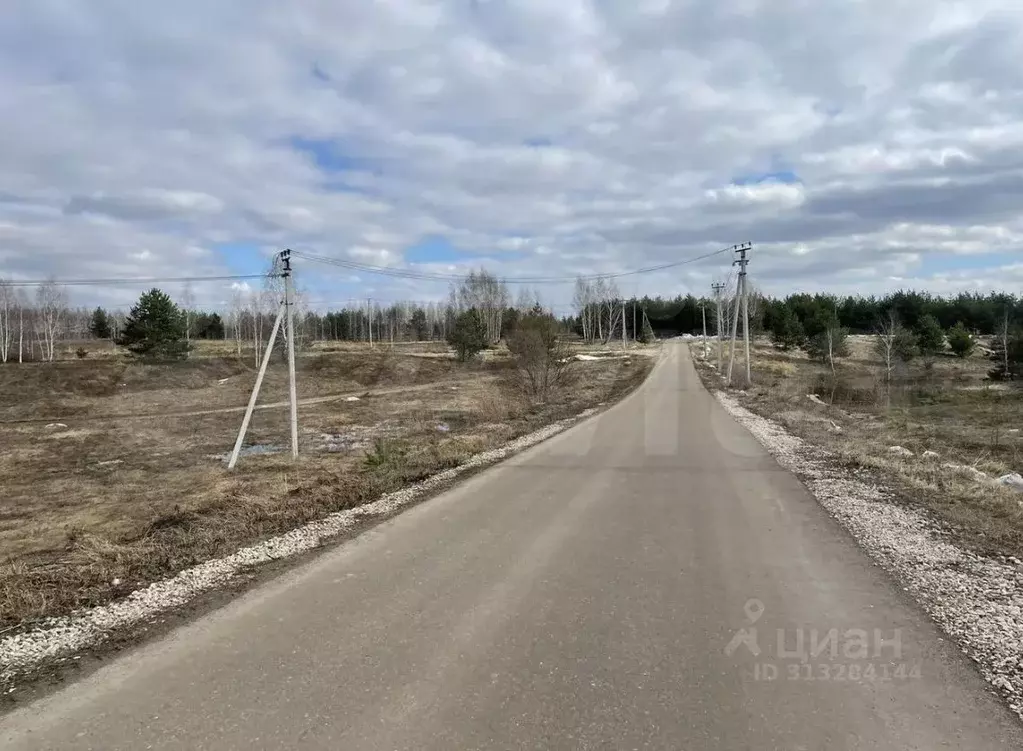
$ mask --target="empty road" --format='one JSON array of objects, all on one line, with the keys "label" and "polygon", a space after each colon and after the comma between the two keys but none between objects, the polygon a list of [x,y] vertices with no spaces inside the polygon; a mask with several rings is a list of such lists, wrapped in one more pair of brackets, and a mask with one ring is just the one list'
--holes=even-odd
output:
[{"label": "empty road", "polygon": [[679,749],[871,749],[1023,749],[1023,732],[967,662],[827,515],[794,477],[786,472],[703,391],[684,345],[671,342],[647,384],[613,409],[389,521],[156,642],[111,663],[90,677],[0,720],[0,749],[32,749],[201,749],[251,751],[262,749]]}]

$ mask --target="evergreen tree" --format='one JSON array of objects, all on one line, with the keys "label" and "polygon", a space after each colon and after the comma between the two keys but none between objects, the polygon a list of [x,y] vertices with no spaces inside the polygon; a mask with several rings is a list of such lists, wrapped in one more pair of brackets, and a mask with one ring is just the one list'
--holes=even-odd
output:
[{"label": "evergreen tree", "polygon": [[783,304],[776,311],[773,317],[772,342],[782,350],[787,350],[804,346],[806,338],[802,325],[795,313],[791,308]]},{"label": "evergreen tree", "polygon": [[953,353],[959,358],[964,359],[968,357],[974,349],[975,343],[971,334],[961,322],[957,322],[948,332],[948,337],[949,345]]},{"label": "evergreen tree", "polygon": [[928,314],[920,317],[915,330],[917,338],[917,347],[922,355],[932,356],[943,352],[945,347],[945,334],[939,322],[933,315]]},{"label": "evergreen tree", "polygon": [[155,358],[181,359],[187,356],[189,345],[184,339],[183,317],[170,296],[158,289],[154,288],[142,294],[139,300],[132,308],[126,319],[118,344],[125,347],[134,354],[142,357]]},{"label": "evergreen tree", "polygon": [[1004,336],[1000,335],[995,338],[990,358],[996,365],[988,374],[991,379],[999,381],[1010,380],[1015,380],[1023,378],[1023,330],[1017,328],[1008,330]]},{"label": "evergreen tree", "polygon": [[92,335],[98,339],[109,339],[112,335],[112,330],[109,317],[105,311],[101,307],[97,307],[93,313],[90,320],[89,329]]},{"label": "evergreen tree", "polygon": [[486,323],[479,311],[474,308],[461,313],[455,320],[454,325],[448,334],[447,341],[455,349],[459,362],[466,362],[485,349],[489,343],[489,338]]},{"label": "evergreen tree", "polygon": [[411,316],[409,325],[416,340],[421,341],[428,339],[429,330],[426,312],[423,308],[416,308],[413,312]]}]

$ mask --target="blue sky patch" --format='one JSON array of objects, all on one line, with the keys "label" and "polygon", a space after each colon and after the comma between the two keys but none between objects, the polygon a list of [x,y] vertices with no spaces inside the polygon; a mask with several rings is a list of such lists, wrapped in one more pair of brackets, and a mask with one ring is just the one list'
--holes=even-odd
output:
[{"label": "blue sky patch", "polygon": [[788,184],[793,184],[801,182],[800,178],[793,172],[789,170],[778,170],[739,176],[733,179],[732,183],[736,185],[751,185],[758,184],[770,181]]},{"label": "blue sky patch", "polygon": [[376,171],[372,161],[348,152],[344,149],[338,141],[331,139],[315,139],[296,136],[288,139],[292,148],[311,157],[318,168],[325,172],[366,171]]},{"label": "blue sky patch", "polygon": [[457,251],[446,238],[438,236],[429,236],[421,240],[407,249],[404,254],[406,261],[410,263],[446,263],[464,261],[470,256],[466,253]]},{"label": "blue sky patch", "polygon": [[261,244],[246,242],[228,242],[213,245],[213,251],[219,256],[230,271],[235,274],[255,274],[264,273],[269,270],[271,259],[263,253]]}]

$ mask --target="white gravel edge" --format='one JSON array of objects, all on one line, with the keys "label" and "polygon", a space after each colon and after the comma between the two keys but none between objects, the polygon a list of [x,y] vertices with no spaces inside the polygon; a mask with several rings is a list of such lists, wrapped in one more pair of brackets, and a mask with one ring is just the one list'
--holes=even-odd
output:
[{"label": "white gravel edge", "polygon": [[413,485],[383,496],[371,503],[332,514],[291,531],[237,551],[227,557],[211,560],[180,572],[175,576],[134,591],[124,599],[105,605],[85,609],[66,617],[52,619],[29,631],[0,639],[0,683],[7,693],[13,693],[15,680],[48,661],[66,659],[84,649],[96,646],[118,630],[144,622],[163,612],[182,606],[202,593],[224,585],[245,569],[273,560],[288,558],[313,549],[350,528],[365,517],[389,515],[469,470],[492,464],[551,438],[599,410],[589,409],[578,415],[551,424],[499,447],[475,455],[461,465],[441,472]]},{"label": "white gravel edge", "polygon": [[745,409],[734,397],[718,391],[715,396],[729,414],[752,433],[783,467],[799,476],[828,513],[839,521],[879,565],[891,573],[979,667],[983,677],[1005,697],[1011,708],[1023,719],[1023,568],[1019,564],[982,557],[945,541],[935,524],[922,514],[895,504],[887,491],[857,476],[855,472],[840,467],[832,453],[792,435],[775,422]]}]

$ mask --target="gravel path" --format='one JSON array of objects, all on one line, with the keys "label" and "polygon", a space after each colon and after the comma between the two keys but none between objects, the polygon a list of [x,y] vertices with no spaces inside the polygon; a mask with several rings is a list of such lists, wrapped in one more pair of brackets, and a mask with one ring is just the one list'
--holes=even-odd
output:
[{"label": "gravel path", "polygon": [[0,687],[9,694],[15,690],[15,681],[50,661],[69,658],[77,652],[98,645],[119,630],[138,624],[168,610],[182,606],[202,593],[224,585],[244,570],[268,561],[288,558],[308,551],[349,529],[364,518],[387,516],[469,470],[489,465],[550,438],[597,411],[593,408],[571,418],[554,423],[502,446],[476,455],[460,466],[441,472],[423,481],[359,507],[338,512],[294,530],[240,550],[230,556],[209,561],[181,572],[175,576],[135,591],[121,601],[83,610],[68,617],[53,619],[28,632],[16,634],[0,640]]},{"label": "gravel path", "polygon": [[891,495],[862,474],[840,467],[831,453],[787,433],[781,426],[742,407],[735,398],[718,391],[717,398],[727,411],[768,449],[782,466],[800,476],[823,507],[854,536],[878,564],[896,576],[905,588],[978,665],[985,679],[1007,699],[1011,708],[1023,719],[1023,566],[1017,558],[1001,561],[976,555],[948,542],[934,523],[921,514],[893,503]]}]

